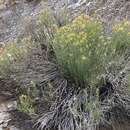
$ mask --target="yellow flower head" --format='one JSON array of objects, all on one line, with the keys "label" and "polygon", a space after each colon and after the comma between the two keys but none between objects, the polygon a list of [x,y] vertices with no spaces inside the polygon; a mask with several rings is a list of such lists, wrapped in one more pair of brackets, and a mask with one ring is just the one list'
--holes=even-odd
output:
[{"label": "yellow flower head", "polygon": [[115,32],[119,32],[124,31],[130,29],[130,22],[128,20],[124,20],[124,21],[117,24],[113,26],[113,31]]},{"label": "yellow flower head", "polygon": [[84,60],[86,60],[86,56],[82,55],[81,59]]}]

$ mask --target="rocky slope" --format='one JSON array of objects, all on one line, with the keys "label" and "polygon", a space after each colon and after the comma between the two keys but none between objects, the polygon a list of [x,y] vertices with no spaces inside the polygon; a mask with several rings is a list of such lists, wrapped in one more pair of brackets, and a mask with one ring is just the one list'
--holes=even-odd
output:
[{"label": "rocky slope", "polygon": [[[61,11],[62,10],[66,8],[69,12],[70,16],[74,17],[79,14],[84,12],[88,15],[92,15],[94,16],[96,15],[101,18],[105,25],[109,25],[106,28],[108,32],[111,24],[115,21],[119,21],[125,18],[126,18],[130,19],[130,4],[129,0],[45,0],[47,1],[39,0],[1,0],[0,7],[0,43],[10,41],[14,39],[19,36],[22,36],[27,35],[31,33],[35,30],[35,24],[37,17],[40,12],[44,10],[44,8],[48,6],[52,9],[58,20],[62,23],[62,20],[60,15]],[[10,107],[7,106],[14,105],[15,101],[16,100],[9,99],[5,99],[3,103],[2,99],[4,96],[3,97],[1,92],[0,95],[0,130],[17,130],[17,129],[22,130],[32,130],[32,124],[31,119],[29,116],[19,113],[16,109],[16,107],[11,108],[12,112],[10,114]],[[42,80],[42,72],[43,71],[39,70],[39,66],[42,66],[43,62],[43,58],[41,52],[41,51],[36,52],[34,49],[34,55],[30,58],[33,62],[30,67],[28,64],[30,63],[27,63],[28,68],[23,73],[20,78],[22,84],[26,83],[27,84],[32,80],[37,81],[35,82],[40,83]],[[8,85],[7,89],[10,85],[11,84],[0,84],[0,92],[3,91],[7,93],[10,89],[6,90],[1,90],[3,89],[3,85]],[[15,117],[11,120],[15,122],[16,123],[11,122],[9,129],[7,129],[8,127],[7,128],[8,121],[13,117]],[[23,115],[21,119],[22,120],[16,120]],[[23,122],[22,126],[21,126],[19,122]],[[0,83],[2,83],[2,81],[0,81]]]},{"label": "rocky slope", "polygon": [[2,5],[0,5],[1,6],[0,13],[0,40],[1,42],[6,41],[8,41],[12,39],[16,38],[16,36],[23,35],[26,31],[26,33],[32,28],[29,28],[33,21],[33,19],[36,19],[35,15],[36,16],[44,7],[44,6],[42,2],[40,3],[37,1],[28,2],[24,0],[18,0],[14,3],[8,2],[10,1],[4,1],[6,2]]},{"label": "rocky slope", "polygon": [[102,21],[111,23],[111,21],[118,21],[124,18],[126,18],[130,19],[130,2],[127,0],[79,0],[31,0],[1,0],[4,1],[4,4],[0,4],[0,42],[7,41],[14,38],[19,35],[22,35],[29,32],[32,28],[31,24],[34,24],[37,14],[47,6],[51,7],[51,8],[56,15],[59,15],[64,6],[65,7],[69,10],[69,13],[74,15],[77,14],[84,12],[89,15],[95,15],[95,14],[102,18]]}]

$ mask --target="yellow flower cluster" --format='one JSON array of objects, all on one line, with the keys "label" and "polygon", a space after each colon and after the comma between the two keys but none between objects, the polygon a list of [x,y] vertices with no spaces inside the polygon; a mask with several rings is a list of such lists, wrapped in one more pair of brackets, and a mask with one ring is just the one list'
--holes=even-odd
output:
[{"label": "yellow flower cluster", "polygon": [[[58,62],[64,70],[71,73],[68,75],[73,75],[73,77],[75,77],[85,81],[87,77],[87,79],[91,78],[91,76],[93,77],[92,71],[98,72],[97,71],[99,70],[93,70],[101,66],[99,61],[101,60],[94,58],[96,57],[100,57],[103,55],[104,57],[104,52],[102,51],[101,53],[100,49],[104,47],[104,38],[101,33],[102,31],[102,26],[100,22],[91,18],[91,17],[85,15],[81,15],[76,18],[70,23],[62,27],[58,28],[55,35],[54,36],[53,47],[54,45],[54,50],[56,54],[58,61]],[[97,77],[95,73],[94,75],[96,77]],[[98,64],[97,66],[97,62],[99,62]],[[93,59],[93,64],[92,62]],[[89,74],[89,78],[88,76]]]},{"label": "yellow flower cluster", "polygon": [[113,32],[117,32],[128,31],[129,34],[130,32],[130,21],[126,20],[122,20],[124,21],[120,23],[113,26]]},{"label": "yellow flower cluster", "polygon": [[79,27],[81,28],[79,29],[84,29],[85,28],[87,23],[92,21],[92,20],[89,16],[85,15],[81,15],[79,16],[75,19],[73,20],[72,24],[72,28]]},{"label": "yellow flower cluster", "polygon": [[63,41],[64,43],[65,45],[65,43],[70,44],[70,43],[77,46],[81,45],[85,43],[86,45],[87,39],[88,37],[92,35],[92,33],[87,34],[89,33],[87,32],[90,32],[92,29],[90,28],[93,28],[94,31],[94,28],[96,32],[97,31],[99,30],[99,26],[100,26],[98,22],[96,22],[90,18],[91,17],[84,15],[80,15],[82,16],[79,16],[72,21],[72,23],[68,24],[67,25],[57,29],[56,38],[58,38],[58,41]]}]

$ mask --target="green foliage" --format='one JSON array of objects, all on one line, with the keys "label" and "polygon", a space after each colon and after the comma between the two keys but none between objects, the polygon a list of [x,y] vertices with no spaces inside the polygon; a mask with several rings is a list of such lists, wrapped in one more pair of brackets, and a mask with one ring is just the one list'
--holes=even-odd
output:
[{"label": "green foliage", "polygon": [[5,76],[7,75],[15,69],[15,63],[17,63],[23,60],[25,60],[23,59],[27,56],[28,50],[30,46],[30,39],[28,38],[24,38],[23,40],[6,43],[1,49],[0,58],[0,76]]},{"label": "green foliage", "polygon": [[33,81],[31,81],[30,84],[29,84],[26,86],[19,88],[19,91],[20,95],[17,102],[18,106],[18,109],[21,111],[30,115],[35,114],[36,108],[37,107],[33,104],[35,104],[35,100],[38,96],[38,91],[39,91],[37,87],[36,86],[35,82]]},{"label": "green foliage", "polygon": [[[108,35],[103,33],[103,26],[101,22],[97,20],[91,18],[85,15],[81,15],[75,19],[71,22],[61,27],[57,27],[50,32],[54,35],[49,39],[56,57],[56,59],[59,69],[55,68],[51,63],[48,63],[45,69],[47,69],[46,74],[44,81],[48,83],[52,81],[52,84],[56,85],[57,89],[55,104],[53,105],[53,109],[38,120],[38,123],[41,123],[41,128],[46,129],[50,128],[53,126],[59,127],[59,128],[64,130],[69,129],[84,129],[101,123],[107,121],[109,122],[108,118],[111,120],[109,116],[114,117],[113,115],[108,114],[119,103],[119,108],[123,103],[124,99],[129,100],[128,96],[124,97],[124,95],[120,94],[126,86],[126,78],[128,79],[130,76],[126,77],[129,67],[130,47],[130,23],[127,21],[114,26],[112,33]],[[59,70],[62,75],[65,79],[60,81],[59,77]],[[100,93],[99,87],[104,89],[106,88],[105,92]],[[99,100],[101,95],[105,96],[104,97],[103,101]],[[114,89],[111,91],[109,92],[109,89]],[[109,93],[106,95],[106,91]],[[70,116],[64,116],[68,114]],[[67,85],[67,81],[69,82]],[[112,88],[108,88],[112,86]]]},{"label": "green foliage", "polygon": [[30,114],[34,114],[35,112],[35,110],[33,106],[33,101],[30,96],[26,95],[22,95],[19,97],[18,108],[19,110],[26,113]]},{"label": "green foliage", "polygon": [[106,46],[107,45],[103,42],[106,42],[106,38],[102,35],[102,26],[100,22],[91,20],[90,18],[82,15],[77,18],[70,24],[65,26],[58,29],[54,39],[54,43],[53,45],[56,56],[61,69],[65,76],[74,80],[82,85],[85,83],[86,85],[96,83],[96,81],[99,77],[104,69],[104,65],[106,61],[106,56],[109,51],[109,48],[107,51]]},{"label": "green foliage", "polygon": [[[71,23],[58,29],[57,30],[57,31],[54,38],[54,42],[53,46],[59,66],[65,76],[72,79],[76,82],[80,83],[80,85],[90,85],[90,86],[99,83],[97,82],[105,72],[107,65],[115,59],[117,60],[117,58],[121,55],[123,55],[130,44],[130,37],[129,37],[127,32],[125,31],[117,32],[113,32],[112,36],[105,36],[103,33],[102,24],[98,21],[96,21],[86,16],[82,15],[78,17]],[[120,55],[119,54],[120,51]]]},{"label": "green foliage", "polygon": [[[117,24],[113,27],[113,31],[111,35],[105,35],[103,31],[103,26],[101,22],[84,15],[82,15],[73,20],[72,23],[66,22],[64,26],[60,27],[57,26],[57,23],[55,18],[52,13],[52,12],[47,9],[42,13],[40,15],[38,23],[38,35],[37,39],[40,39],[40,43],[46,44],[47,46],[51,44],[52,45],[61,71],[66,78],[69,79],[74,80],[78,87],[78,85],[84,86],[90,85],[95,86],[99,81],[102,75],[106,72],[106,68],[112,63],[117,61],[122,57],[128,53],[129,49],[130,33],[129,26],[130,28],[130,23],[126,20],[118,24]],[[113,70],[116,67],[114,66]]]},{"label": "green foliage", "polygon": [[113,26],[113,30],[112,39],[113,44],[117,45],[116,46],[116,47],[118,54],[123,54],[125,51],[127,54],[130,48],[130,22],[126,20],[123,21]]},{"label": "green foliage", "polygon": [[37,27],[36,40],[40,42],[41,44],[45,43],[43,44],[49,44],[53,36],[53,33],[52,32],[54,31],[56,24],[55,18],[54,17],[51,11],[47,8],[48,9],[46,9],[42,12],[40,13],[39,18],[37,22]]}]

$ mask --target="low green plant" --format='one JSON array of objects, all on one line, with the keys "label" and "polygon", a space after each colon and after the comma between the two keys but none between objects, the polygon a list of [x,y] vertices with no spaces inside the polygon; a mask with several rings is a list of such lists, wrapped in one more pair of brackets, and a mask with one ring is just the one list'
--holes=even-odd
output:
[{"label": "low green plant", "polygon": [[6,43],[5,44],[2,48],[2,50],[0,54],[0,76],[5,76],[10,74],[10,72],[12,72],[15,68],[15,63],[19,63],[24,60],[24,59],[27,55],[29,51],[29,50],[31,47],[31,43],[30,38],[25,38],[21,40],[20,41],[16,40],[12,42]]},{"label": "low green plant", "polygon": [[108,62],[112,57],[112,56],[114,49],[108,37],[104,36],[102,31],[103,29],[102,25],[99,21],[95,21],[93,20],[89,17],[82,15],[81,15],[68,25],[62,27],[58,29],[53,40],[54,44],[52,45],[54,49],[56,55],[57,61],[62,71],[64,76],[68,78],[73,79],[75,82],[80,83],[81,86],[95,84],[101,75],[105,70],[105,67]]},{"label": "low green plant", "polygon": [[51,9],[46,8],[44,11],[39,14],[39,18],[37,22],[37,27],[36,40],[40,42],[42,44],[47,44],[45,45],[49,44],[53,36],[53,31],[55,30],[56,22],[56,21],[53,15],[52,11],[49,10]]},{"label": "low green plant", "polygon": [[18,109],[19,110],[22,112],[26,113],[30,115],[35,114],[36,110],[36,106],[34,105],[35,103],[35,99],[37,99],[39,95],[38,96],[39,92],[39,91],[37,87],[36,88],[36,83],[33,81],[32,81],[26,86],[18,88],[19,90],[19,97],[17,101]]},{"label": "low green plant", "polygon": [[[113,31],[112,42],[115,43],[116,43],[117,52],[120,57],[122,58],[122,54],[125,54],[125,63],[124,61],[125,66],[126,66],[124,70],[127,70],[128,72],[129,68],[129,64],[130,50],[130,21],[129,21],[125,19],[124,21],[123,19],[123,21],[119,23],[114,25],[113,27]],[[128,93],[130,93],[130,81],[129,83],[130,78],[130,74],[127,72],[127,77],[126,77],[128,85]]]},{"label": "low green plant", "polygon": [[33,105],[33,101],[30,96],[26,95],[23,94],[23,96],[22,94],[19,98],[18,106],[18,110],[22,111],[22,112],[30,114],[30,115],[35,113],[35,110]]},{"label": "low green plant", "polygon": [[118,54],[124,54],[124,53],[129,51],[130,47],[130,22],[127,20],[123,20],[123,21],[119,23],[114,25],[113,27],[112,40],[113,44],[114,44],[116,45],[116,49]]}]

